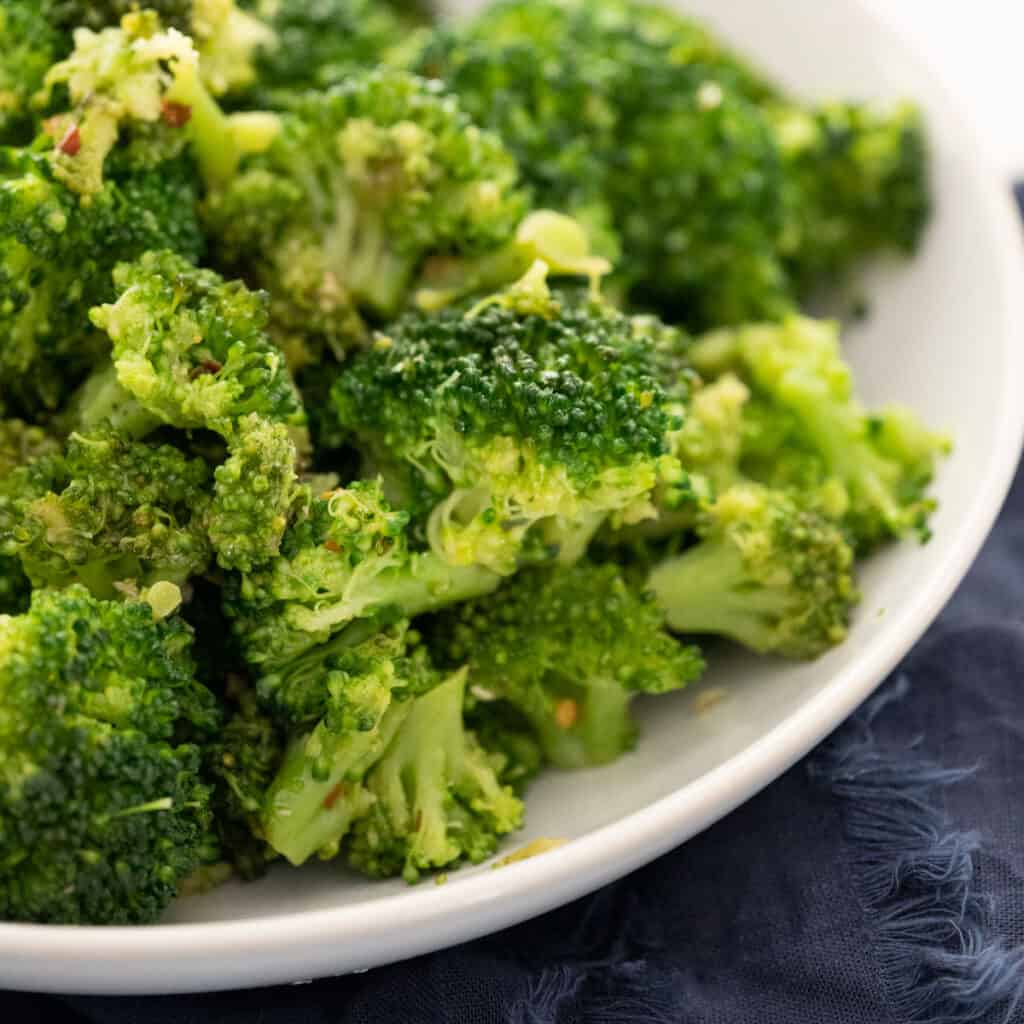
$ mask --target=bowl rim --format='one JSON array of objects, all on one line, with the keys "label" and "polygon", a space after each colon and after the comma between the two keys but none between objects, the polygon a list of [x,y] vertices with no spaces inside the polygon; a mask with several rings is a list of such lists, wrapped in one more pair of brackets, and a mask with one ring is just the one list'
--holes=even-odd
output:
[{"label": "bowl rim", "polygon": [[[932,78],[975,155],[968,167],[986,201],[986,214],[999,238],[999,272],[1005,280],[1007,335],[1023,342],[1010,348],[1000,401],[1001,415],[991,448],[992,454],[965,518],[943,547],[925,587],[902,609],[890,612],[886,632],[852,665],[847,667],[789,717],[734,756],[679,789],[603,827],[592,830],[543,855],[505,866],[498,872],[480,871],[449,887],[422,887],[329,909],[291,911],[229,921],[123,926],[74,926],[0,922],[0,981],[16,990],[134,994],[197,991],[276,984],[368,969],[494,932],[571,901],[634,870],[697,834],[772,782],[840,724],[874,690],[935,619],[965,575],[996,520],[1017,470],[1024,432],[1024,234],[1012,194],[986,139],[977,133],[955,89],[908,33],[892,23],[875,4],[852,0],[876,31],[904,51]],[[40,968],[74,962],[73,983]],[[124,968],[124,982],[108,985],[105,972],[114,962]],[[21,967],[31,977],[22,983],[14,976]],[[223,963],[225,953],[233,959],[233,968]]]}]

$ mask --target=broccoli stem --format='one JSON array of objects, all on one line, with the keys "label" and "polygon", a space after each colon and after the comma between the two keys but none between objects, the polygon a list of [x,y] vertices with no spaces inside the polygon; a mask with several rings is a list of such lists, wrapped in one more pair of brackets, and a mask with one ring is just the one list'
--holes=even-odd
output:
[{"label": "broccoli stem", "polygon": [[564,704],[579,720],[560,722],[552,717],[548,708],[541,712],[526,712],[536,730],[546,757],[556,767],[567,771],[613,762],[632,746],[635,734],[629,710],[632,694],[616,680],[588,678],[585,687],[571,687],[579,696],[564,698]]},{"label": "broccoli stem", "polygon": [[109,364],[99,370],[95,371],[78,390],[64,419],[69,429],[90,432],[106,424],[122,436],[140,439],[160,425],[160,419],[149,412],[120,384],[114,364]]},{"label": "broccoli stem", "polygon": [[647,586],[664,612],[667,626],[678,632],[727,636],[756,651],[766,651],[772,649],[772,632],[766,618],[783,612],[776,591],[753,581],[746,570],[741,552],[731,544],[708,539],[659,565],[648,575]]},{"label": "broccoli stem", "polygon": [[368,769],[379,759],[408,713],[409,702],[391,704],[375,729],[339,735],[331,734],[322,721],[307,735],[292,742],[277,775],[266,796],[262,818],[263,836],[271,847],[295,865],[300,865],[315,854],[333,855],[337,845],[352,823],[373,801],[360,782]]}]

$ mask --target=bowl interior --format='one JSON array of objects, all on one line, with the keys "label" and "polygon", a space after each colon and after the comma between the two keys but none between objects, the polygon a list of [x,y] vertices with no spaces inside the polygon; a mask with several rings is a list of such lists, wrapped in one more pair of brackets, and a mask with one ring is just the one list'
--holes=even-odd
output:
[{"label": "bowl interior", "polygon": [[[166,922],[239,922],[238,929],[188,929],[189,945],[167,945],[180,929],[158,926],[118,938],[91,928],[50,943],[54,930],[0,925],[0,981],[62,987],[44,974],[47,955],[74,979],[67,985],[108,991],[208,987],[273,981],[383,961],[476,933],[570,898],[694,832],[801,755],[865,694],[916,638],[967,567],[1003,496],[1020,440],[1019,255],[1009,196],[987,171],[968,126],[943,87],[902,41],[881,30],[857,0],[791,0],[769,4],[743,0],[691,0],[680,6],[706,19],[793,90],[808,97],[914,98],[923,106],[932,132],[936,213],[920,257],[911,264],[873,268],[867,277],[872,316],[847,334],[846,349],[867,402],[903,401],[956,438],[956,448],[934,488],[940,503],[930,546],[899,545],[873,559],[862,574],[864,599],[847,643],[813,664],[795,665],[714,648],[703,690],[722,687],[725,697],[701,714],[695,711],[696,690],[644,703],[640,709],[642,739],[636,751],[612,766],[584,773],[546,775],[528,793],[526,830],[510,846],[541,835],[578,840],[531,863],[493,873],[487,866],[453,873],[442,888],[365,881],[329,865],[274,872],[260,883],[227,887],[176,903]],[[709,798],[708,778],[727,778],[743,763],[746,781],[727,798]],[[130,983],[117,968],[115,950],[152,964],[153,984],[146,971]],[[425,937],[408,935],[410,917],[439,920],[448,912],[452,920]],[[522,898],[521,909],[493,909],[501,899]],[[286,915],[251,928],[248,920]],[[321,942],[314,947],[312,921],[315,915]],[[216,952],[216,969],[202,961]]]}]

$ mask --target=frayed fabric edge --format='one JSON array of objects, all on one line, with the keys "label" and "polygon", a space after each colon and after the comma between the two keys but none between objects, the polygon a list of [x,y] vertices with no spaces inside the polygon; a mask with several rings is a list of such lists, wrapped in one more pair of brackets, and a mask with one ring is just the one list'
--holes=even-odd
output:
[{"label": "frayed fabric edge", "polygon": [[854,880],[868,927],[873,931],[881,976],[897,1020],[926,1024],[968,1024],[993,1014],[1008,1024],[1024,1006],[1024,949],[1009,949],[991,926],[990,902],[976,890],[975,870],[981,839],[977,832],[958,829],[943,808],[941,790],[971,776],[976,768],[950,769],[933,764],[920,751],[920,742],[896,749],[884,749],[876,740],[873,727],[879,713],[905,697],[911,687],[902,676],[869,701],[810,761],[809,772],[839,800]]}]

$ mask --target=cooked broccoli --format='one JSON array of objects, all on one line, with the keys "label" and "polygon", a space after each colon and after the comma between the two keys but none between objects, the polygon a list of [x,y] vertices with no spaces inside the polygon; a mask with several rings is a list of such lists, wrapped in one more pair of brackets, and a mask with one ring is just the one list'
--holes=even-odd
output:
[{"label": "cooked broccoli", "polygon": [[47,70],[63,52],[63,36],[47,15],[45,5],[36,0],[6,0],[0,8],[0,144],[23,144],[30,141],[35,131],[32,98],[41,87]]},{"label": "cooked broccoli", "polygon": [[823,282],[841,280],[860,258],[884,251],[909,256],[915,251],[930,211],[927,155],[920,111],[906,103],[886,112],[865,104],[833,103],[807,110],[788,104],[771,111],[794,196],[787,233],[786,260],[798,294],[804,295]]},{"label": "cooked broccoli", "polygon": [[193,678],[188,627],[175,620],[155,622],[153,610],[145,603],[119,604],[95,600],[81,587],[59,592],[37,591],[26,615],[0,618],[0,868],[0,918],[45,923],[141,924],[154,921],[174,896],[179,885],[195,868],[216,854],[210,830],[209,790],[199,779],[200,750],[189,739],[203,740],[217,729],[214,698]]},{"label": "cooked broccoli", "polygon": [[275,328],[285,344],[291,335],[323,339],[339,353],[363,334],[363,314],[388,318],[400,308],[420,264],[430,253],[478,253],[508,240],[525,208],[516,187],[516,166],[497,138],[479,130],[437,86],[401,72],[375,71],[354,75],[329,91],[302,96],[282,118],[282,130],[266,153],[249,158],[226,187],[214,193],[207,204],[208,226],[219,243],[220,260],[249,274],[272,293]]},{"label": "cooked broccoli", "polygon": [[632,522],[654,513],[649,499],[666,459],[666,436],[674,421],[664,408],[650,341],[630,319],[605,306],[562,303],[547,297],[549,316],[519,312],[516,302],[478,306],[467,313],[406,317],[378,336],[372,348],[355,355],[333,389],[338,418],[368,455],[368,464],[383,473],[389,494],[425,518],[431,550],[455,566],[481,565],[501,574],[511,574],[526,553],[573,562],[605,519]]},{"label": "cooked broccoli", "polygon": [[653,569],[647,583],[671,628],[684,633],[725,635],[758,652],[813,659],[845,638],[850,614],[859,597],[853,577],[853,552],[836,524],[789,492],[769,490],[756,484],[739,483],[721,493],[703,512],[697,524],[698,543]]},{"label": "cooked broccoli", "polygon": [[256,59],[261,100],[266,91],[272,101],[276,92],[285,91],[289,94],[331,86],[343,81],[355,72],[371,68],[386,60],[388,52],[403,42],[407,29],[382,0],[260,0],[255,7],[273,33],[273,39],[260,46]]},{"label": "cooked broccoli", "polygon": [[117,261],[134,259],[149,248],[168,248],[191,260],[199,258],[203,244],[195,213],[195,186],[188,166],[177,160],[151,171],[137,173],[107,184],[86,204],[54,178],[48,159],[24,150],[0,148],[0,408],[32,416],[56,409],[82,375],[103,351],[103,337],[89,326],[88,308],[114,297],[110,274]]},{"label": "cooked broccoli", "polygon": [[311,651],[275,673],[263,677],[258,685],[263,697],[290,727],[292,737],[279,771],[264,798],[259,830],[272,848],[296,865],[315,855],[331,858],[354,819],[366,811],[372,799],[362,783],[365,773],[387,747],[415,697],[440,682],[404,621],[387,630],[367,637],[362,628]]},{"label": "cooked broccoli", "polygon": [[703,660],[697,647],[681,644],[663,630],[662,613],[645,597],[630,591],[615,565],[580,565],[571,568],[529,570],[521,574],[495,594],[440,615],[432,630],[434,649],[440,664],[468,664],[470,691],[480,699],[508,701],[528,719],[548,760],[560,768],[574,768],[611,761],[631,747],[636,733],[628,710],[635,693],[666,693],[694,681],[703,671]]},{"label": "cooked broccoli", "polygon": [[462,860],[477,864],[493,853],[501,837],[517,829],[522,823],[523,805],[511,789],[499,782],[500,759],[493,758],[465,728],[463,707],[466,673],[462,669],[413,703],[384,752],[363,782],[372,801],[366,813],[355,821],[347,848],[348,864],[369,875],[386,877],[400,874],[407,881],[416,882],[424,871],[440,869]]},{"label": "cooked broccoli", "polygon": [[392,509],[384,499],[378,481],[359,481],[313,499],[307,515],[298,519],[284,534],[280,555],[265,566],[230,582],[225,606],[235,621],[235,630],[249,663],[269,670],[286,663],[309,648],[327,640],[354,621],[390,608],[411,616],[494,590],[501,578],[481,566],[452,567],[432,552],[411,551],[406,534],[409,513]]},{"label": "cooked broccoli", "polygon": [[[916,533],[924,539],[928,537],[928,517],[935,504],[925,493],[937,458],[949,450],[948,439],[925,430],[907,410],[887,410],[875,417],[865,410],[854,393],[850,369],[841,359],[838,324],[793,315],[780,324],[755,325],[709,333],[690,350],[693,364],[701,372],[711,376],[731,370],[743,377],[754,395],[753,424],[765,436],[755,437],[762,458],[744,467],[750,472],[758,465],[766,483],[788,486],[837,481],[845,492],[845,521],[860,555],[887,539]],[[780,464],[768,453],[775,448]]]},{"label": "cooked broccoli", "polygon": [[25,467],[14,470],[0,489],[0,552],[18,556],[34,587],[61,587],[77,581],[85,584],[97,597],[112,598],[136,585],[144,588],[162,580],[180,585],[207,567],[211,554],[205,519],[210,503],[210,468],[200,459],[190,459],[172,446],[151,447],[106,431],[87,435],[72,434],[63,453],[44,455]]}]

